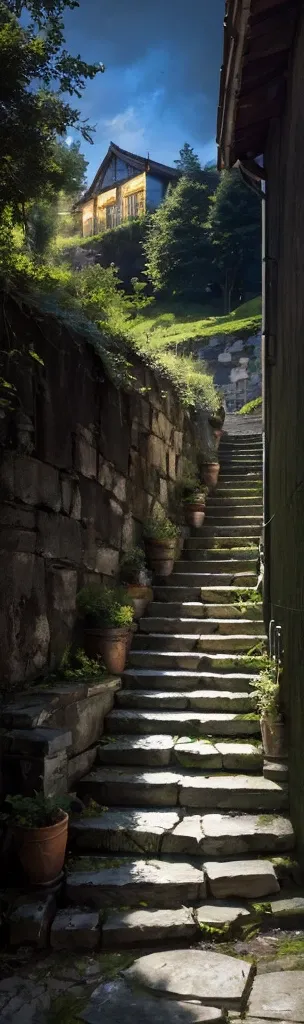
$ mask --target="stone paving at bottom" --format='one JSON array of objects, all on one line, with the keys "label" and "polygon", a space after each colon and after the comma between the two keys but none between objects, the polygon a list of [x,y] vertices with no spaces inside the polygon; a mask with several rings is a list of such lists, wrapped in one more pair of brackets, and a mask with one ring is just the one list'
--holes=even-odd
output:
[{"label": "stone paving at bottom", "polygon": [[202,943],[194,948],[158,951],[138,958],[138,952],[118,953],[96,952],[92,955],[61,953],[38,953],[22,946],[15,954],[0,953],[0,1024],[115,1024],[133,1024],[136,1015],[143,1024],[180,1024],[241,1024],[245,1015],[247,1024],[263,1024],[267,1022],[279,1022],[289,1024],[304,1024],[304,932],[278,931],[257,935],[247,940],[236,940],[232,943]]}]

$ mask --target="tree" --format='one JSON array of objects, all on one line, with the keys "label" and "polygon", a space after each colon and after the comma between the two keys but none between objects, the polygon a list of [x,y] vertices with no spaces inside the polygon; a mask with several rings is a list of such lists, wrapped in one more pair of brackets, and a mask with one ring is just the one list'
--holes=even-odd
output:
[{"label": "tree", "polygon": [[174,161],[177,170],[184,176],[190,177],[194,179],[198,177],[201,171],[201,166],[199,158],[197,154],[195,154],[193,148],[186,142],[180,150],[178,159]]},{"label": "tree", "polygon": [[244,290],[245,283],[254,273],[257,293],[261,285],[260,277],[261,273],[261,199],[244,183],[238,170],[223,173],[212,203],[210,215],[210,236],[213,254],[213,280],[220,285],[223,296],[225,312],[230,312],[233,293],[237,288],[241,294]]},{"label": "tree", "polygon": [[[86,121],[82,121],[78,110],[67,102],[66,95],[80,97],[87,79],[93,79],[98,72],[104,71],[103,64],[87,64],[79,56],[73,57],[64,48],[63,14],[66,8],[74,9],[79,6],[77,0],[4,0],[0,0],[1,119],[0,136],[1,159],[0,164],[0,218],[7,206],[12,209],[14,219],[24,219],[26,203],[57,194],[64,186],[66,171],[62,150],[58,149],[58,139],[64,139],[67,129],[77,128],[86,139],[91,141],[91,130]],[[27,16],[27,27],[17,19]]]},{"label": "tree", "polygon": [[209,201],[207,186],[199,184],[190,177],[181,177],[176,185],[170,186],[163,202],[153,215],[151,219],[144,248],[146,256],[146,272],[155,289],[161,292],[167,291],[176,296],[186,296],[193,299],[202,298],[210,278],[210,246],[206,223],[208,215]]}]

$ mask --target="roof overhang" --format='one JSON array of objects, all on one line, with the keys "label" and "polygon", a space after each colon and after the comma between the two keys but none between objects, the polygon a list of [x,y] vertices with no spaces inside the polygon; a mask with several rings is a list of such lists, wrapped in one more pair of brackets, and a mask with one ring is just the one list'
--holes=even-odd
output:
[{"label": "roof overhang", "polygon": [[245,162],[263,154],[270,120],[280,116],[284,102],[289,56],[293,42],[298,14],[303,5],[302,0],[226,0],[223,65],[221,69],[220,92],[217,128],[218,162],[219,169],[233,167],[237,161]]}]

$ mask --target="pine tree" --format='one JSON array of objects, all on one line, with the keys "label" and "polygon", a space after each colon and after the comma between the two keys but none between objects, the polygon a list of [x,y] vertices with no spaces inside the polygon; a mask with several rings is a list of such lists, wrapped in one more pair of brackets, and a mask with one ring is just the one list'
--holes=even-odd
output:
[{"label": "pine tree", "polygon": [[165,200],[154,214],[151,220],[144,248],[146,256],[146,272],[155,289],[160,292],[168,292],[175,296],[183,296],[192,299],[203,299],[205,290],[210,279],[210,245],[206,224],[209,206],[208,186],[201,184],[189,177],[181,177],[177,184],[169,187]]},{"label": "pine tree", "polygon": [[247,280],[254,282],[252,290],[258,294],[261,284],[261,199],[243,181],[239,171],[236,169],[223,173],[212,203],[210,215],[210,238],[212,245],[213,260],[212,275],[213,279],[219,286],[222,292],[225,312],[230,312],[232,296],[236,289],[242,294]]}]

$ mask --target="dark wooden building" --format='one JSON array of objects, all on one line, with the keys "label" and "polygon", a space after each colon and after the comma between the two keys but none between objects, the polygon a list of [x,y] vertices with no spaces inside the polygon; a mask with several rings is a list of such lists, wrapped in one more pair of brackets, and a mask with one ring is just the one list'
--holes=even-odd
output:
[{"label": "dark wooden building", "polygon": [[263,322],[265,494],[264,500],[266,569],[265,580],[265,611],[267,622],[272,619],[282,630],[283,658],[283,689],[289,741],[291,811],[301,851],[304,859],[304,5],[303,0],[227,0],[224,36],[224,59],[222,68],[218,120],[219,166],[228,168],[240,162],[242,172],[254,188],[259,185],[263,194],[264,218],[263,260],[264,272],[264,305]]}]

